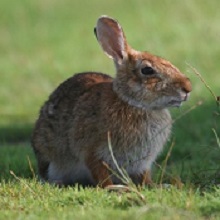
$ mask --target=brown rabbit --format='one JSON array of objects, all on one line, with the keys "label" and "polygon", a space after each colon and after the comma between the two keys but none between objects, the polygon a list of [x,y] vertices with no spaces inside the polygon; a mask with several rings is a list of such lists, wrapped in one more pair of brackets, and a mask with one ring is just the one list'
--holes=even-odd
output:
[{"label": "brown rabbit", "polygon": [[170,134],[171,126],[171,117],[167,107],[179,107],[183,101],[186,101],[191,91],[191,85],[190,80],[168,61],[147,52],[140,52],[133,49],[128,45],[122,29],[116,20],[103,15],[98,20],[95,30],[96,36],[105,53],[114,60],[116,71],[115,79],[105,74],[94,72],[86,72],[75,75],[65,81],[50,95],[49,99],[42,108],[33,133],[32,143],[38,162],[39,174],[42,180],[63,185],[76,184],[91,185],[104,187],[113,184],[121,183],[121,179],[113,174],[118,172],[110,152],[107,134],[110,132],[112,151],[119,167],[125,170],[135,184],[152,184],[151,175],[151,167],[157,156],[161,151]]}]

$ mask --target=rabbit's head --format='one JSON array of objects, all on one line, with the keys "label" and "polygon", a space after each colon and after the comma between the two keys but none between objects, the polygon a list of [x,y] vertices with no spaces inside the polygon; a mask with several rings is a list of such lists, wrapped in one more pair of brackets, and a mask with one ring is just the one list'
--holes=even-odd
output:
[{"label": "rabbit's head", "polygon": [[176,107],[180,106],[182,102],[187,100],[192,89],[190,80],[168,61],[160,57],[153,55],[148,52],[140,52],[135,50],[128,45],[123,30],[119,23],[115,20],[106,16],[103,16],[98,19],[95,31],[96,36],[102,48],[108,56],[114,60],[117,72],[116,77],[113,82],[113,88],[120,98],[134,106],[146,109],[162,109],[168,107]]}]

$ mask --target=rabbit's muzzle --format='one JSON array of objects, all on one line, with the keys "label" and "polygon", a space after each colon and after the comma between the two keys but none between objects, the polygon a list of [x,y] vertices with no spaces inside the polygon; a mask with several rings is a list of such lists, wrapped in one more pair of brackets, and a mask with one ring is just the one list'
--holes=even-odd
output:
[{"label": "rabbit's muzzle", "polygon": [[182,84],[182,88],[180,89],[182,89],[181,96],[182,101],[187,101],[190,95],[191,90],[192,92],[192,88],[191,81],[190,82],[189,78],[186,78],[183,82]]},{"label": "rabbit's muzzle", "polygon": [[182,99],[182,101],[186,101],[188,99],[189,95],[192,90],[191,80],[190,82],[189,78],[185,78],[185,77],[181,80],[176,81],[178,82],[174,82],[174,86],[180,91],[180,95]]},{"label": "rabbit's muzzle", "polygon": [[187,94],[188,94],[192,91],[192,87],[191,82],[189,79],[190,78],[185,78],[185,80],[183,80],[183,82],[181,86],[182,86],[182,90]]},{"label": "rabbit's muzzle", "polygon": [[168,103],[168,106],[176,107],[180,107],[182,103],[183,102],[187,101],[189,98],[191,90],[192,92],[192,87],[191,83],[189,79],[184,77],[182,80],[178,80],[178,82],[174,82],[174,86],[177,93],[177,94],[170,99]]}]

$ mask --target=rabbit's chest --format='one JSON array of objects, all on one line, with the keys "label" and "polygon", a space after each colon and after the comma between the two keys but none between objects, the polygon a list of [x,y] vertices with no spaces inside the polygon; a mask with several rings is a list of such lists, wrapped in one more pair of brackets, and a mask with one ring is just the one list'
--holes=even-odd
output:
[{"label": "rabbit's chest", "polygon": [[[160,116],[156,115],[149,115],[146,119],[139,122],[133,123],[131,122],[125,126],[116,128],[111,132],[110,139],[112,149],[107,149],[109,150],[106,154],[103,159],[113,167],[115,167],[115,162],[116,160],[120,167],[122,167],[127,170],[128,173],[140,172],[140,174],[143,170],[150,169],[152,162],[154,162],[157,156],[161,151],[168,138],[170,134],[171,126],[171,119],[170,115],[168,111],[164,111]],[[111,159],[113,154],[115,158],[115,161]],[[110,155],[110,150],[112,153]]]}]

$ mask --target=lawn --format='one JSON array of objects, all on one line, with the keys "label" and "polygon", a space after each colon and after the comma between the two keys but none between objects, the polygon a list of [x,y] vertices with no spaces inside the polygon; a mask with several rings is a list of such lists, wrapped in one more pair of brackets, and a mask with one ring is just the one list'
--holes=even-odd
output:
[{"label": "lawn", "polygon": [[[219,50],[220,28],[219,0],[196,0],[174,1],[167,0],[161,1],[154,0],[108,1],[95,0],[91,1],[69,0],[60,1],[56,0],[22,0],[12,1],[0,0],[0,7],[0,182],[0,219],[114,219],[220,219],[220,108],[208,88],[195,73],[194,68],[198,71],[216,96],[220,96],[220,54]],[[129,43],[135,48],[141,50],[146,50],[170,60],[174,64],[192,80],[193,88],[190,99],[182,108],[171,110],[175,122],[173,126],[172,137],[154,166],[153,173],[153,178],[156,183],[168,183],[172,185],[150,189],[137,189],[132,186],[125,192],[118,190],[111,192],[97,188],[84,188],[77,187],[61,188],[39,183],[37,179],[36,162],[30,144],[31,133],[40,108],[49,95],[61,82],[75,73],[88,70],[99,71],[114,75],[114,67],[111,60],[102,52],[93,34],[93,28],[98,17],[104,13],[118,19],[123,27]]]}]

